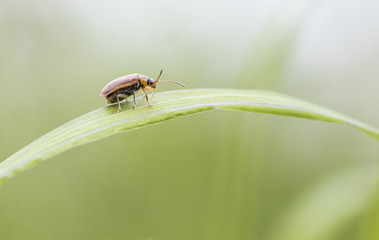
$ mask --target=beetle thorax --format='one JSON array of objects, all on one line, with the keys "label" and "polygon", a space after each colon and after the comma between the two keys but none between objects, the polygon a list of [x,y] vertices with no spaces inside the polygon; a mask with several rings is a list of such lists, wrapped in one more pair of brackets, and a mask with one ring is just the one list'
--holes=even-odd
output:
[{"label": "beetle thorax", "polygon": [[144,87],[148,86],[148,83],[149,77],[148,77],[144,75],[139,75],[139,79],[141,83],[141,85],[145,86]]},{"label": "beetle thorax", "polygon": [[140,75],[139,78],[141,84],[143,88],[146,88],[146,90],[151,90],[155,89],[156,85],[156,81],[153,79],[143,75]]}]

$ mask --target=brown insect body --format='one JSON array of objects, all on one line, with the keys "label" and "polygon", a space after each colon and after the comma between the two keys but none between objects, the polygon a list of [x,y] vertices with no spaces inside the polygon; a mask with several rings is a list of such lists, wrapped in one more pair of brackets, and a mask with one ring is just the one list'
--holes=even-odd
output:
[{"label": "brown insect body", "polygon": [[[144,80],[149,77],[147,77],[139,74],[131,74],[116,79],[107,84],[103,89],[100,94],[100,96],[105,97],[107,101],[108,104],[116,103],[117,101],[117,96],[120,101],[132,95],[140,89],[142,85],[140,79],[140,78]],[[122,95],[123,96],[119,96],[119,98],[118,95]]]},{"label": "brown insect body", "polygon": [[[118,110],[113,113],[118,113],[121,108],[120,101],[126,99],[133,94],[134,103],[133,110],[136,105],[135,93],[141,89],[145,97],[149,107],[151,107],[148,96],[146,90],[150,91],[154,91],[156,87],[157,82],[169,82],[173,83],[178,84],[185,88],[184,84],[174,81],[158,81],[162,73],[162,69],[157,79],[157,80],[152,79],[144,75],[141,75],[137,73],[132,74],[121,77],[114,80],[107,84],[103,89],[100,94],[100,96],[105,97],[107,104],[118,103]],[[150,102],[152,98],[151,96]]]}]

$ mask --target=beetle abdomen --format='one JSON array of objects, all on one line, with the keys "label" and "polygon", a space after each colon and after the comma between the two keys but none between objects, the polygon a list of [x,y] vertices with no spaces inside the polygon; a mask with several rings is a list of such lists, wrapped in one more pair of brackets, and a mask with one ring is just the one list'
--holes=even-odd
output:
[{"label": "beetle abdomen", "polygon": [[[117,92],[115,92],[107,96],[106,97],[107,103],[110,104],[115,103],[117,102],[117,98],[119,93]],[[119,101],[121,101],[125,99],[126,98],[123,98],[119,97]]]},{"label": "beetle abdomen", "polygon": [[[139,90],[141,85],[139,81],[136,82],[136,83],[130,86],[122,88],[112,93],[107,95],[106,98],[108,103],[116,103],[118,95],[128,96],[128,97],[132,95],[137,91]],[[125,99],[126,98],[119,97],[119,99],[120,101]]]},{"label": "beetle abdomen", "polygon": [[141,81],[137,81],[136,83],[130,86],[120,89],[121,91],[122,89],[123,93],[129,96],[134,94],[134,92],[139,90],[141,85],[140,82]]}]

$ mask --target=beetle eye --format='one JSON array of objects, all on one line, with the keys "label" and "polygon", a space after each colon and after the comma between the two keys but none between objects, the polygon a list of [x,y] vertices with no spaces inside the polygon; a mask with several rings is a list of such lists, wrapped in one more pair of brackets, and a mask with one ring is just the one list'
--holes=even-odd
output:
[{"label": "beetle eye", "polygon": [[152,79],[149,78],[147,82],[147,83],[149,86],[153,85],[153,83]]}]

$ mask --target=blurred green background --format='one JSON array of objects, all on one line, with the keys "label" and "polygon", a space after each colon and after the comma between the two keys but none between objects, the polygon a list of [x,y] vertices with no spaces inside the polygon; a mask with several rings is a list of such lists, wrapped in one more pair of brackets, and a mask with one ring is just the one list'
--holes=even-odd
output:
[{"label": "blurred green background", "polygon": [[[302,240],[317,239],[358,240],[379,239],[379,165],[379,145],[371,138],[348,126],[270,115],[220,111],[213,111],[174,120],[121,134],[68,151],[6,182],[0,189],[0,239],[130,239],[134,240],[183,239],[215,239]],[[121,1],[59,0],[1,0],[0,5],[0,115],[0,161],[49,131],[80,115],[105,105],[99,93],[106,83],[120,76],[136,72],[155,78],[160,70],[164,69],[163,79],[183,82],[189,88],[229,88],[274,90],[334,109],[373,125],[379,127],[378,95],[379,81],[379,1],[328,0],[322,1],[301,0],[173,1],[163,0]],[[176,85],[161,84],[156,91],[176,90]]]}]

